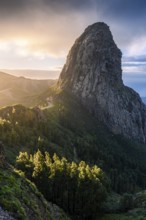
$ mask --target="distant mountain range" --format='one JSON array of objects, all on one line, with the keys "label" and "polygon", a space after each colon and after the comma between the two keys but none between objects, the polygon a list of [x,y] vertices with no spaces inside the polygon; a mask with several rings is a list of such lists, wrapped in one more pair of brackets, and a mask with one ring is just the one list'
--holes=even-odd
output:
[{"label": "distant mountain range", "polygon": [[50,80],[38,80],[30,79],[22,77],[18,77],[10,75],[6,73],[0,72],[0,107],[6,106],[9,105],[20,104],[31,107],[39,104],[39,95],[40,95],[46,91],[51,86],[57,81],[52,79]]},{"label": "distant mountain range", "polygon": [[7,69],[1,69],[0,71],[13,75],[18,77],[23,76],[27,78],[34,79],[58,79],[59,77],[60,72],[59,68],[58,70],[37,70],[23,69],[25,70],[19,69],[9,69],[11,70]]},{"label": "distant mountain range", "polygon": [[[59,71],[36,70],[7,70],[6,71],[12,73],[10,74],[9,74],[5,72],[0,72],[0,107],[16,104],[22,104],[26,106],[33,106],[38,104],[40,100],[39,95],[40,95],[46,92],[47,94],[47,89],[51,86],[56,82],[59,75]],[[141,97],[144,103],[146,104],[146,97]],[[25,77],[21,76],[25,74]],[[50,77],[50,79],[46,78]],[[10,75],[13,74],[15,75]]]}]

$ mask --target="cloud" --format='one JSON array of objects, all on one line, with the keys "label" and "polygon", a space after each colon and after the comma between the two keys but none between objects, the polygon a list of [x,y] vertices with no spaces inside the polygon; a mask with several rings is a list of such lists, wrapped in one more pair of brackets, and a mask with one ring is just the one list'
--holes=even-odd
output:
[{"label": "cloud", "polygon": [[[131,73],[138,73],[136,72],[142,73],[146,72],[146,55],[140,55],[138,56],[124,56],[122,60],[122,64],[123,72],[129,73],[133,72]],[[145,76],[146,78],[146,75]]]},{"label": "cloud", "polygon": [[[14,9],[16,13],[17,10],[23,9],[30,8],[30,6],[37,7],[43,6],[47,7],[60,9],[63,8],[78,9],[80,10],[86,8],[90,6],[90,4],[96,2],[93,0],[79,0],[81,1],[75,0],[69,0],[71,1],[65,0],[31,0],[12,0],[14,1],[8,0],[1,0],[0,3],[0,7],[2,10],[6,10],[11,9],[13,11]],[[99,0],[95,1],[98,2],[99,2]]]},{"label": "cloud", "polygon": [[68,51],[75,40],[81,33],[83,31],[84,27],[96,20],[96,13],[92,7],[88,8],[89,3],[92,4],[92,0],[87,0],[79,2],[78,0],[72,1],[63,0],[61,1],[45,1],[33,0],[25,0],[3,1],[0,2],[0,20],[1,32],[0,41],[1,43],[9,41],[18,40],[27,40],[28,44],[24,46],[28,52],[32,53],[33,51],[47,54],[51,54],[54,56],[66,56]]},{"label": "cloud", "polygon": [[146,55],[144,54],[145,55],[131,56],[124,56],[122,60],[123,76],[123,80],[126,85],[132,88],[137,91],[140,95],[142,97],[146,97],[146,62]]},{"label": "cloud", "polygon": [[[27,58],[31,58],[33,64],[33,58],[36,63],[36,59],[45,60],[50,63],[50,56],[54,61],[54,65],[59,58],[59,61],[56,66],[62,65],[69,50],[75,40],[83,31],[87,26],[95,22],[102,21],[106,22],[110,27],[117,45],[121,49],[125,56],[127,55],[127,60],[123,61],[123,70],[128,72],[132,70],[135,71],[143,71],[145,67],[133,63],[129,64],[125,62],[137,62],[133,59],[140,59],[144,61],[146,52],[146,31],[145,27],[146,13],[146,1],[144,0],[101,0],[24,0],[0,0],[0,25],[1,29],[0,42],[0,52],[5,52],[5,59],[7,52],[10,61],[12,55],[15,54],[15,58],[22,62],[23,65],[27,65]],[[137,56],[144,53],[143,57]],[[45,67],[47,66],[44,61]],[[24,58],[26,59],[24,63]]]},{"label": "cloud", "polygon": [[19,17],[19,16],[27,18],[28,15],[34,14],[38,11],[42,13],[50,12],[52,16],[52,14],[60,14],[69,11],[72,13],[72,11],[77,11],[81,12],[91,8],[94,3],[94,0],[80,0],[82,1],[74,0],[69,0],[71,1],[65,0],[20,0],[1,0],[0,3],[0,17],[3,18],[3,17],[6,18]]},{"label": "cloud", "polygon": [[[82,32],[86,27],[88,25],[97,21],[104,21],[110,25],[115,39],[119,47],[125,52],[126,48],[129,51],[137,50],[139,44],[137,40],[140,36],[145,39],[146,33],[145,27],[146,13],[145,14],[146,6],[146,0],[109,0],[69,0],[29,0],[0,0],[0,19],[1,33],[0,40],[5,39],[28,39],[29,43],[26,48],[31,51],[35,50],[51,53],[58,56],[67,54],[67,52],[75,40]],[[145,40],[143,42],[140,41],[142,49],[145,42]],[[141,53],[141,49],[139,49],[139,53]]]},{"label": "cloud", "polygon": [[123,62],[146,62],[146,55],[140,55],[138,56],[123,56]]},{"label": "cloud", "polygon": [[130,72],[135,73],[140,72],[141,73],[146,72],[146,62],[123,62],[122,65],[123,72],[127,72],[126,73]]}]

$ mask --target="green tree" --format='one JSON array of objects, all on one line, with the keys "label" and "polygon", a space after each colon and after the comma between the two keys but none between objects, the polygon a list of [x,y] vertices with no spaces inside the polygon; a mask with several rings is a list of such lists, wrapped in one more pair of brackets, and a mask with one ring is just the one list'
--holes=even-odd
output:
[{"label": "green tree", "polygon": [[104,200],[106,196],[106,188],[108,185],[108,180],[102,170],[96,166],[90,166],[83,161],[78,164],[74,162],[70,162],[64,157],[60,159],[55,153],[51,159],[51,155],[47,152],[43,155],[39,149],[33,156],[30,156],[26,153],[21,153],[17,159],[18,167],[22,169],[27,175],[28,170],[26,168],[30,163],[33,164],[33,170],[31,179],[35,182],[39,189],[49,201],[51,201],[55,203],[61,207],[66,211],[77,218],[84,219],[94,219],[100,208],[100,205]]}]

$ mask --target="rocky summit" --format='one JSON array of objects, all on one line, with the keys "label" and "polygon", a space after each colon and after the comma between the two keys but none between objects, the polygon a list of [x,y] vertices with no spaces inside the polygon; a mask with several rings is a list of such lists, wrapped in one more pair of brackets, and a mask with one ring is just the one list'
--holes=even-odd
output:
[{"label": "rocky summit", "polygon": [[66,63],[64,66],[60,76],[58,84],[59,88],[75,95],[88,110],[92,114],[98,119],[102,121],[113,133],[123,135],[126,137],[145,143],[146,141],[146,107],[141,100],[140,96],[132,89],[124,85],[122,79],[121,59],[122,53],[115,43],[109,28],[105,23],[99,22],[87,27],[84,32],[75,42],[68,55]]}]

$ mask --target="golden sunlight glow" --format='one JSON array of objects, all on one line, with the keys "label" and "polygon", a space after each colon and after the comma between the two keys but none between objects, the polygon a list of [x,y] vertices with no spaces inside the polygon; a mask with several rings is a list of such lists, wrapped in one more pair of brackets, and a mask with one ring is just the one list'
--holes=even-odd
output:
[{"label": "golden sunlight glow", "polygon": [[9,49],[9,42],[1,41],[0,44],[0,51],[8,51]]}]

